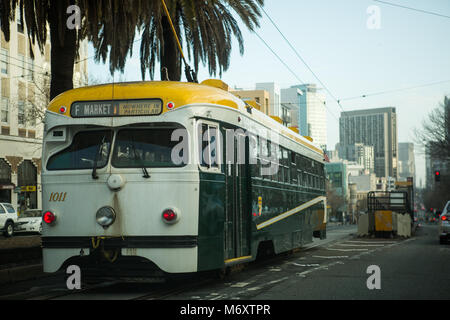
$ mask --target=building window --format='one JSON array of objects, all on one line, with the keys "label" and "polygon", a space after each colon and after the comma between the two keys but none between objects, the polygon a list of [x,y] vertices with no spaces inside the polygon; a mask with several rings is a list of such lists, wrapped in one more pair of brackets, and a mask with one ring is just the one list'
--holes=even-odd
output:
[{"label": "building window", "polygon": [[0,184],[10,184],[11,182],[11,168],[7,162],[3,159],[0,159]]},{"label": "building window", "polygon": [[18,124],[22,126],[25,126],[26,122],[25,111],[25,103],[23,101],[19,101],[18,104]]},{"label": "building window", "polygon": [[28,70],[27,69],[28,73],[27,79],[30,81],[34,81],[34,59],[30,58],[29,57]]},{"label": "building window", "polygon": [[19,63],[20,69],[21,67],[20,75],[23,77],[27,76],[26,75],[26,67],[25,56],[19,54],[18,56],[20,61]]},{"label": "building window", "polygon": [[29,103],[27,104],[26,115],[26,120],[28,124],[28,126],[33,127],[37,126],[36,125],[38,114],[35,104]]},{"label": "building window", "polygon": [[16,19],[17,27],[17,31],[20,33],[24,33],[24,25],[22,12],[20,11],[19,15],[17,15],[17,21]]},{"label": "building window", "polygon": [[1,74],[3,74],[8,75],[9,71],[8,69],[9,61],[9,55],[7,50],[3,49],[1,49],[0,54],[0,70]]},{"label": "building window", "polygon": [[1,99],[0,112],[0,122],[3,123],[9,123],[9,101],[7,98],[3,98]]}]

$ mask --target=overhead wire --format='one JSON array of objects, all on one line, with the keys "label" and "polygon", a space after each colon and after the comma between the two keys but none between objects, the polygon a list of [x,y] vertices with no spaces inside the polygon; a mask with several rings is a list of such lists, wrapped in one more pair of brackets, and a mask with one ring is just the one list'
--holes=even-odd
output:
[{"label": "overhead wire", "polygon": [[[345,111],[341,103],[342,101],[346,101],[373,96],[387,94],[424,87],[450,82],[450,80],[441,81],[417,86],[399,89],[392,90],[388,90],[376,93],[366,94],[359,96],[341,99],[338,99],[320,79],[305,60],[299,53],[292,44],[283,33],[272,18],[270,16],[265,9],[261,5],[261,9],[286,42],[300,60],[323,87],[339,106],[345,113]],[[374,1],[390,5],[396,6],[421,12],[429,14],[432,14],[447,18],[450,18],[450,16],[447,16],[431,12],[413,8],[399,5],[383,1],[377,0],[372,0]]]},{"label": "overhead wire", "polygon": [[264,44],[276,57],[289,71],[301,84],[304,84],[303,80],[301,80],[293,70],[284,62],[281,58],[270,46],[259,34],[255,32],[256,35]]},{"label": "overhead wire", "polygon": [[293,51],[295,54],[300,60],[307,68],[328,93],[335,101],[343,111],[345,111],[339,101],[335,96],[328,88],[320,79],[305,60],[299,53],[292,44],[283,33],[278,26],[261,5],[260,7],[261,9],[270,21],[290,47]]},{"label": "overhead wire", "polygon": [[[337,101],[337,100],[334,96],[330,91],[317,76],[302,58],[280,30],[275,23],[263,8],[261,5],[262,12],[263,11],[278,31],[287,42],[301,60],[308,68],[318,80],[327,92]],[[294,76],[301,84],[305,85],[305,82],[298,77],[297,75],[281,58],[261,36],[255,31],[255,33],[257,36],[265,45],[278,59]],[[339,121],[338,117],[325,105],[325,107],[333,117],[336,121],[340,122]],[[342,106],[341,107],[343,110]]]},{"label": "overhead wire", "polygon": [[374,93],[360,95],[358,96],[350,97],[341,99],[338,101],[346,101],[358,99],[365,98],[373,96],[382,95],[398,92],[410,90],[425,87],[432,86],[436,85],[450,82],[450,80],[445,80],[443,81],[435,82],[422,85],[414,86],[405,88],[390,90],[382,91]]},{"label": "overhead wire", "polygon": [[[300,83],[304,85],[306,83],[300,79],[297,75],[286,63],[272,48],[256,31],[255,33],[256,35],[264,44],[277,58],[293,75]],[[339,120],[334,113],[332,113],[330,109],[325,105],[325,107],[335,119],[339,122]]]},{"label": "overhead wire", "polygon": [[434,12],[424,10],[415,8],[402,5],[385,1],[377,0],[373,0],[373,1],[384,4],[392,6],[410,10],[423,13],[437,16],[450,19],[450,16]]}]

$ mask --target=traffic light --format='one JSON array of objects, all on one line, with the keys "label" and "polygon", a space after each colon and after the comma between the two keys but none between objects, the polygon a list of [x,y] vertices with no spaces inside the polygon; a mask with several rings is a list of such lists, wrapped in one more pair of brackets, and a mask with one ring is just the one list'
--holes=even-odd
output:
[{"label": "traffic light", "polygon": [[440,182],[440,178],[441,176],[440,171],[435,171],[435,182]]}]

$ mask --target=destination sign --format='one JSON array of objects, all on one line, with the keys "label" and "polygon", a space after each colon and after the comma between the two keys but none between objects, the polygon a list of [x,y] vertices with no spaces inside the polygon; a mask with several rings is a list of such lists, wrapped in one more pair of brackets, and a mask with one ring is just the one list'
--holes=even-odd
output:
[{"label": "destination sign", "polygon": [[153,99],[151,100],[126,100],[104,101],[86,101],[73,103],[71,109],[71,116],[75,118],[106,117],[127,116],[152,116],[162,114],[162,100]]}]

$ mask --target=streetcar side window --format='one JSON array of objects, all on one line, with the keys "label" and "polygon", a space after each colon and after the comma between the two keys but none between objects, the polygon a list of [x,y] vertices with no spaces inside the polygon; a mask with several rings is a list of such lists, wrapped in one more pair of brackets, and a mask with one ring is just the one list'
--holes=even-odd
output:
[{"label": "streetcar side window", "polygon": [[[282,167],[280,164],[280,146],[270,141],[267,142],[268,150],[268,155],[272,155],[273,154],[279,159],[275,161],[278,161],[278,171],[275,171],[272,176],[272,181],[277,182],[279,181],[279,174],[282,169]],[[274,163],[272,163],[272,166],[274,166]]]},{"label": "streetcar side window", "polygon": [[201,126],[201,130],[200,134],[201,140],[201,149],[199,150],[200,164],[202,167],[209,168],[218,169],[220,161],[220,155],[218,151],[220,146],[219,128],[216,126],[203,123]]},{"label": "streetcar side window", "polygon": [[53,156],[50,158],[47,164],[47,169],[51,171],[64,170],[76,170],[93,169],[95,162],[98,169],[105,167],[108,161],[111,145],[113,133],[109,130],[104,130],[102,131],[92,131],[78,132],[74,137],[72,143],[69,147]]},{"label": "streetcar side window", "polygon": [[260,144],[259,137],[252,134],[250,134],[249,139],[249,145],[250,153],[249,158],[251,170],[251,176],[254,177],[260,177],[261,175],[260,169],[261,161],[259,157],[259,146]]},{"label": "streetcar side window", "polygon": [[296,160],[297,156],[295,152],[291,151],[290,171],[290,175],[291,179],[290,183],[294,185],[297,185],[298,182]]}]

